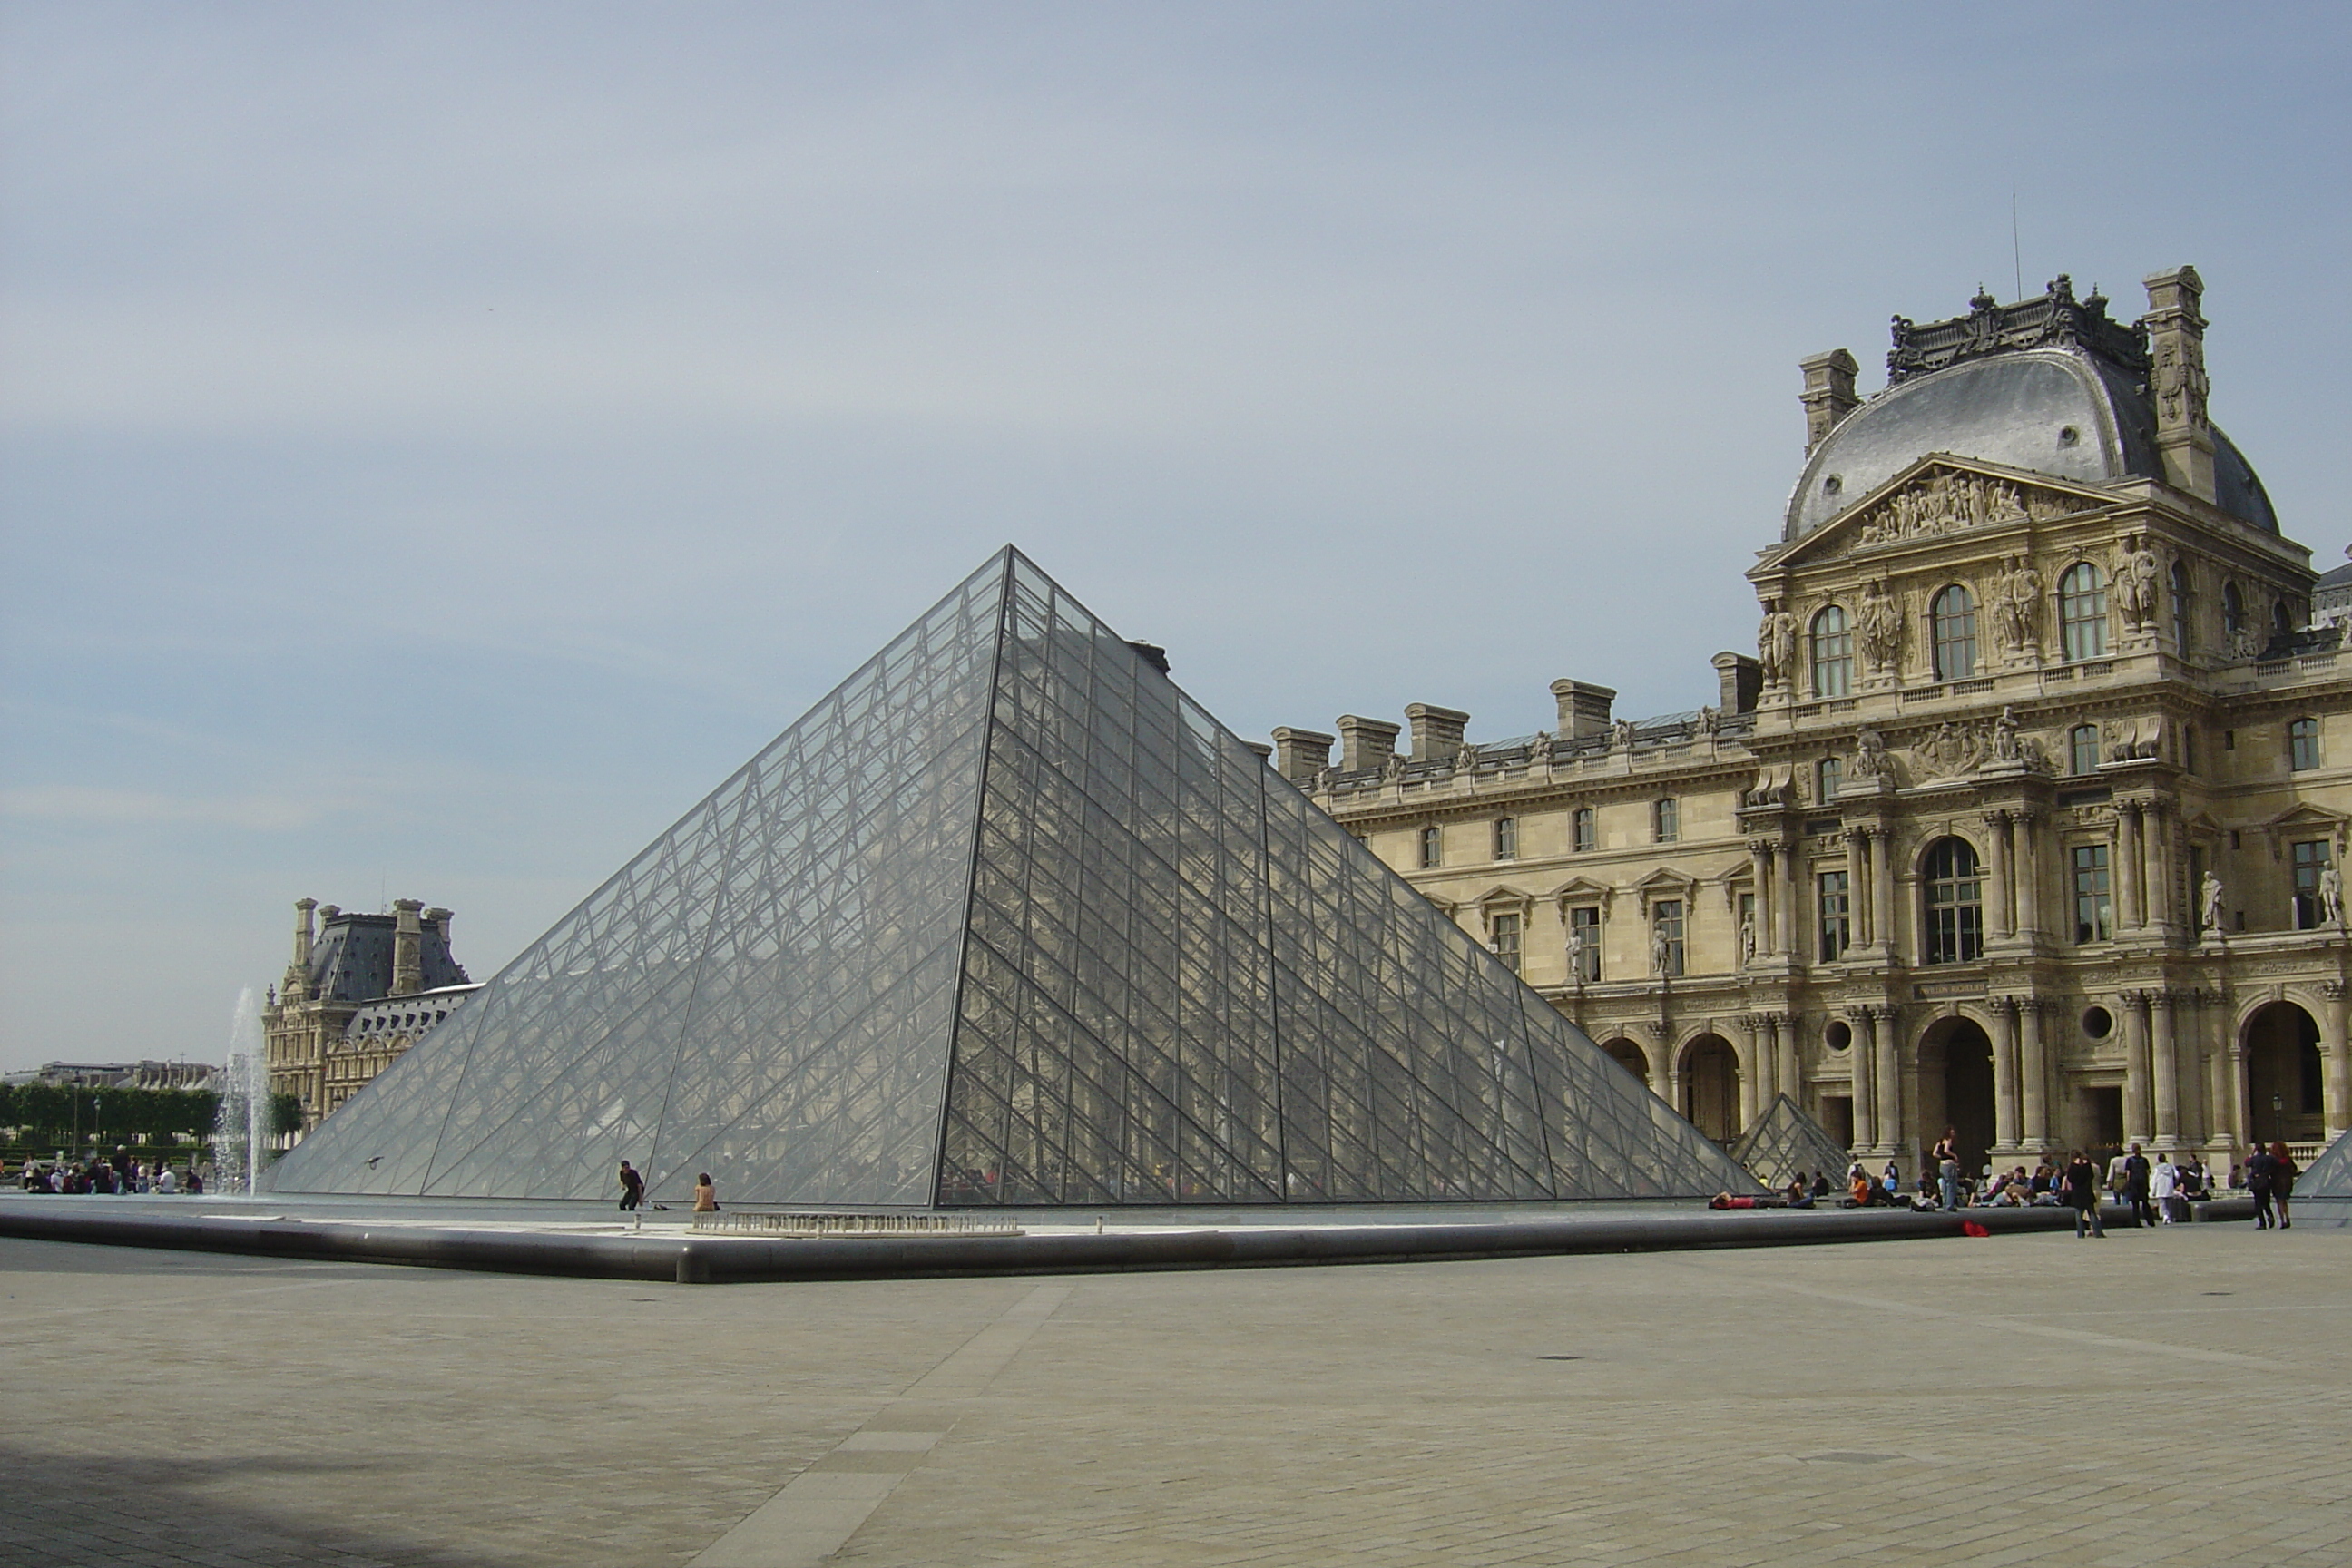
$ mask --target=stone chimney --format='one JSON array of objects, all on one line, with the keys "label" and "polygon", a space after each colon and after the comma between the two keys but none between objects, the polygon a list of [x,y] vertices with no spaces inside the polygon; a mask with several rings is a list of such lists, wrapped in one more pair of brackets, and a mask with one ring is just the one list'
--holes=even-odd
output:
[{"label": "stone chimney", "polygon": [[1244,744],[1263,761],[1271,762],[1274,749],[1270,743],[1244,741]]},{"label": "stone chimney", "polygon": [[1563,679],[1551,682],[1550,690],[1555,697],[1558,710],[1558,734],[1565,740],[1605,733],[1611,725],[1615,689]]},{"label": "stone chimney", "polygon": [[1282,726],[1272,730],[1276,771],[1291,782],[1303,787],[1311,784],[1318,774],[1328,765],[1334,735]]},{"label": "stone chimney", "polygon": [[1718,710],[1726,714],[1747,713],[1755,710],[1763,685],[1762,668],[1758,658],[1726,650],[1714,656],[1711,662],[1718,675]]},{"label": "stone chimney", "polygon": [[1394,752],[1395,742],[1402,726],[1381,721],[1345,714],[1336,721],[1342,750],[1342,770],[1353,772],[1383,767]]},{"label": "stone chimney", "polygon": [[423,989],[421,953],[420,900],[404,899],[394,901],[395,921],[391,994],[397,996],[415,994]]},{"label": "stone chimney", "polygon": [[1465,712],[1423,703],[1412,703],[1404,710],[1412,730],[1411,759],[1416,763],[1453,758],[1462,745],[1470,716]]},{"label": "stone chimney", "polygon": [[1801,401],[1805,412],[1807,435],[1806,450],[1809,454],[1862,402],[1854,388],[1858,363],[1847,350],[1841,348],[1804,359],[1800,364],[1805,380]]},{"label": "stone chimney", "polygon": [[297,921],[294,931],[293,955],[281,985],[281,1000],[289,1003],[308,1000],[310,975],[315,940],[313,914],[318,906],[316,900],[305,897],[296,901]]},{"label": "stone chimney", "polygon": [[2143,321],[2148,333],[2151,367],[2149,383],[2157,416],[2156,442],[2167,484],[2208,502],[2215,501],[2214,439],[2207,414],[2208,390],[2203,344],[2206,321],[2200,311],[2203,283],[2192,266],[2145,278],[2150,310]]},{"label": "stone chimney", "polygon": [[453,919],[453,912],[446,908],[436,907],[425,910],[422,917],[422,925],[425,930],[436,932],[446,950],[449,947],[451,923]]}]

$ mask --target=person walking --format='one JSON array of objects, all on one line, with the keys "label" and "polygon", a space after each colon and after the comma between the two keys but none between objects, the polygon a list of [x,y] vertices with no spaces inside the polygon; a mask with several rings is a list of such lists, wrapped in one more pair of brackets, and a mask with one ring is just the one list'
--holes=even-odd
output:
[{"label": "person walking", "polygon": [[2172,1225],[2185,1218],[2185,1202],[2180,1195],[2180,1173],[2171,1163],[2168,1155],[2160,1154],[2151,1175],[2150,1194],[2162,1224]]},{"label": "person walking", "polygon": [[618,1179],[623,1189],[623,1194],[618,1205],[623,1212],[637,1210],[643,1202],[646,1191],[646,1184],[641,1174],[625,1159],[619,1162]]},{"label": "person walking", "polygon": [[2155,1211],[2149,1200],[2152,1168],[2139,1143],[2133,1143],[2124,1162],[2125,1186],[2124,1195],[2130,1208],[2135,1227],[2150,1227],[2156,1223]]},{"label": "person walking", "polygon": [[2078,1239],[2087,1234],[2095,1237],[2105,1238],[2100,1206],[2102,1196],[2099,1170],[2081,1151],[2070,1152],[2062,1177],[2064,1202],[2075,1212],[2075,1235]]},{"label": "person walking", "polygon": [[2299,1168],[2284,1142],[2275,1142],[2270,1146],[2273,1162],[2272,1180],[2273,1198],[2280,1228],[2291,1227],[2290,1202]]},{"label": "person walking", "polygon": [[2277,1223],[2273,1203],[2273,1176],[2275,1162],[2268,1148],[2258,1144],[2245,1163],[2243,1169],[2244,1184],[2255,1200],[2257,1230],[2272,1228]]}]

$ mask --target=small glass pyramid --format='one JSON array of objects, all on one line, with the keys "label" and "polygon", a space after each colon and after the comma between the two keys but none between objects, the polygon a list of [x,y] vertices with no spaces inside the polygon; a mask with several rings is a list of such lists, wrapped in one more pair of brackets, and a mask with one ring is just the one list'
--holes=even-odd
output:
[{"label": "small glass pyramid", "polygon": [[1419,1202],[1703,1195],[1752,1187],[1742,1171],[1174,686],[1162,670],[1007,547],[610,879],[279,1163],[271,1185],[283,1192],[585,1198],[614,1196],[618,1160],[644,1170],[656,1197],[683,1197],[703,1170],[731,1202],[919,1206]]},{"label": "small glass pyramid", "polygon": [[1807,1179],[1825,1173],[1833,1185],[1842,1187],[1851,1157],[1817,1121],[1784,1091],[1730,1147],[1730,1156],[1768,1187],[1783,1188],[1801,1175]]},{"label": "small glass pyramid", "polygon": [[2295,1178],[2294,1196],[2299,1198],[2352,1199],[2352,1133],[2340,1134]]}]

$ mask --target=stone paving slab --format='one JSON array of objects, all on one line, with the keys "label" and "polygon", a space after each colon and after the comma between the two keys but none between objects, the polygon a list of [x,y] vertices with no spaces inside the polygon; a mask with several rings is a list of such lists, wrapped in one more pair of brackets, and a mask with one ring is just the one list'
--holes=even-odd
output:
[{"label": "stone paving slab", "polygon": [[2352,1236],[2208,1225],[2077,1242],[2066,1236],[1313,1269],[701,1287],[435,1272],[9,1241],[0,1247],[0,1568],[96,1564],[2330,1564],[2352,1556]]}]

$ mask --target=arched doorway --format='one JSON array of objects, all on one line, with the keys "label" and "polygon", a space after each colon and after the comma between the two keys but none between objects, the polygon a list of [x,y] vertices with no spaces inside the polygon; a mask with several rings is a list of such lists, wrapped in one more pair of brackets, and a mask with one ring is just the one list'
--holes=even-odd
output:
[{"label": "arched doorway", "polygon": [[1963,1175],[1976,1177],[1985,1168],[1996,1134],[1992,1042],[1983,1027],[1971,1018],[1955,1016],[1937,1021],[1921,1039],[1920,1058],[1923,1099],[1940,1100],[1940,1105],[1926,1104],[1919,1132],[1923,1146],[1931,1147],[1948,1126],[1954,1130]]},{"label": "arched doorway", "polygon": [[2248,1122],[2243,1134],[2251,1142],[2315,1142],[2324,1137],[2324,1075],[2317,1025],[2308,1013],[2295,1003],[2282,1001],[2267,1004],[2249,1018],[2244,1030]]},{"label": "arched doorway", "polygon": [[1638,1045],[1629,1039],[1620,1037],[1605,1042],[1603,1051],[1647,1087],[1649,1083],[1649,1068],[1646,1055]]},{"label": "arched doorway", "polygon": [[1685,1051],[1685,1117],[1707,1137],[1722,1144],[1736,1139],[1740,1131],[1738,1064],[1735,1051],[1724,1038],[1711,1034],[1699,1037]]}]

